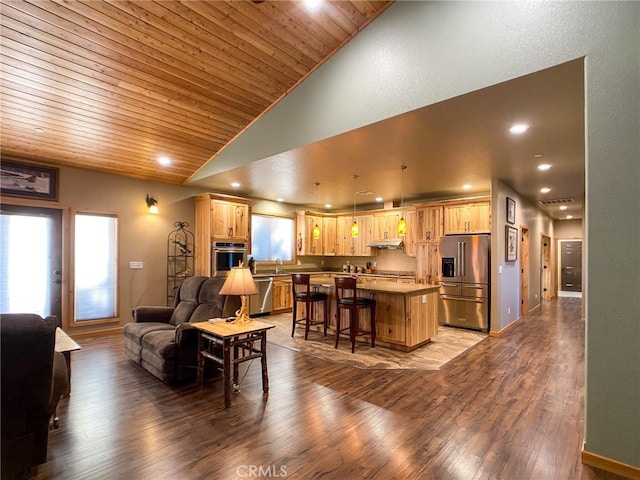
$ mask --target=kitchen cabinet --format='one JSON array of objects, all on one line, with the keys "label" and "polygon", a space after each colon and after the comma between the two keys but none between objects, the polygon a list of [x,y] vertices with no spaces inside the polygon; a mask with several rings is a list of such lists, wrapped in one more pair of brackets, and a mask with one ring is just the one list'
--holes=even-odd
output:
[{"label": "kitchen cabinet", "polygon": [[379,213],[374,215],[374,221],[373,240],[389,240],[399,238],[397,231],[398,224],[402,214],[398,211]]},{"label": "kitchen cabinet", "polygon": [[211,241],[231,241],[246,244],[249,251],[250,247],[250,226],[251,202],[243,198],[216,194],[207,193],[195,197],[195,259],[194,275],[211,276]]},{"label": "kitchen cabinet", "polygon": [[247,241],[249,237],[249,212],[248,205],[215,199],[211,201],[211,221],[212,239],[233,239]]},{"label": "kitchen cabinet", "polygon": [[450,234],[480,233],[490,233],[490,202],[484,201],[463,204],[449,205],[444,205],[444,231],[445,235]]},{"label": "kitchen cabinet", "polygon": [[336,255],[343,256],[372,256],[372,249],[366,246],[371,239],[373,219],[371,215],[357,215],[355,219],[358,224],[359,230],[359,235],[355,238],[351,237],[351,228],[354,217],[351,215],[346,216],[340,216],[336,218]]},{"label": "kitchen cabinet", "polygon": [[409,209],[405,211],[404,217],[406,222],[407,228],[407,232],[404,238],[404,251],[405,255],[412,257],[416,256],[417,227],[417,211],[413,209]]},{"label": "kitchen cabinet", "polygon": [[322,225],[321,234],[323,255],[328,256],[335,256],[337,248],[337,235],[336,231],[337,225],[337,219],[334,217],[324,217],[322,220]]},{"label": "kitchen cabinet", "polygon": [[443,231],[443,206],[424,206],[416,209],[416,241],[439,241]]},{"label": "kitchen cabinet", "polygon": [[[303,211],[296,212],[296,251],[297,255],[323,255],[323,218],[318,215],[310,215]],[[320,227],[320,237],[316,239],[313,236],[313,229],[316,224]]]},{"label": "kitchen cabinet", "polygon": [[292,309],[292,304],[293,300],[292,293],[292,282],[289,280],[282,280],[274,279],[272,287],[273,289],[272,302],[272,311],[275,312]]},{"label": "kitchen cabinet", "polygon": [[439,244],[438,242],[418,242],[416,245],[416,280],[418,283],[435,284],[439,284],[441,278],[440,271]]}]

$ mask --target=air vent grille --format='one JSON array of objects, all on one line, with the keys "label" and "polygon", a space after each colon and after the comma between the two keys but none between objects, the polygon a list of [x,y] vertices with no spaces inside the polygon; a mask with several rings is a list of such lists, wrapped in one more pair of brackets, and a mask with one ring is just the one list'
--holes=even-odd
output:
[{"label": "air vent grille", "polygon": [[538,204],[543,205],[558,205],[574,203],[575,201],[576,200],[572,197],[568,197],[570,198],[551,199],[545,200],[540,200],[539,199]]}]

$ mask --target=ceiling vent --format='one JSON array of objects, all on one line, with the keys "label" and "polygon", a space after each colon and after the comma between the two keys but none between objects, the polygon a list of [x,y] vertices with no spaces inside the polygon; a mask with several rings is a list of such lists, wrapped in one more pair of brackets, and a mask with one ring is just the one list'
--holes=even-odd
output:
[{"label": "ceiling vent", "polygon": [[576,200],[572,197],[568,197],[570,198],[551,199],[545,200],[539,200],[537,204],[547,206],[560,205],[574,203],[575,201]]}]

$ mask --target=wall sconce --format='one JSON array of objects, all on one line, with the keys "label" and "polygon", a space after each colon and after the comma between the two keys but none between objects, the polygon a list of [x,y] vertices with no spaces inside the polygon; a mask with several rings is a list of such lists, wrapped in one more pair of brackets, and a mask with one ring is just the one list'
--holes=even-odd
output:
[{"label": "wall sconce", "polygon": [[154,214],[158,214],[159,212],[157,205],[158,201],[153,197],[150,197],[148,194],[146,198],[146,203],[149,210],[149,213]]}]

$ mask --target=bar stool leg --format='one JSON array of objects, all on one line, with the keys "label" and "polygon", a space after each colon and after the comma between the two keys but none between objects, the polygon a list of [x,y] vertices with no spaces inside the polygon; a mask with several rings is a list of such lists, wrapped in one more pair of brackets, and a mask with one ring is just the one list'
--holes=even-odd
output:
[{"label": "bar stool leg", "polygon": [[295,332],[297,316],[297,301],[294,297],[293,306],[293,314],[292,331],[291,336],[293,337]]},{"label": "bar stool leg", "polygon": [[339,307],[337,308],[336,319],[336,334],[335,347],[337,350],[339,341],[341,326],[341,308]]},{"label": "bar stool leg", "polygon": [[312,305],[314,305],[310,302],[308,300],[305,304],[306,311],[305,313],[306,317],[305,322],[305,338],[304,336],[305,342],[308,338],[308,335],[309,331],[311,314],[312,310]]},{"label": "bar stool leg", "polygon": [[355,353],[356,334],[358,326],[358,309],[354,308],[350,313],[350,331],[351,347],[352,353]]},{"label": "bar stool leg", "polygon": [[375,306],[374,304],[371,308],[371,317],[370,315],[371,321],[371,344],[372,348],[375,347],[375,342],[377,333],[376,333],[375,312]]},{"label": "bar stool leg", "polygon": [[324,336],[327,336],[328,320],[328,302],[326,298],[324,300]]}]

